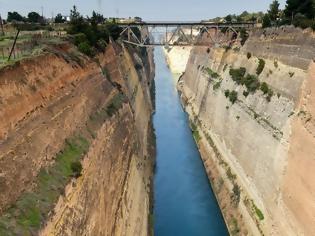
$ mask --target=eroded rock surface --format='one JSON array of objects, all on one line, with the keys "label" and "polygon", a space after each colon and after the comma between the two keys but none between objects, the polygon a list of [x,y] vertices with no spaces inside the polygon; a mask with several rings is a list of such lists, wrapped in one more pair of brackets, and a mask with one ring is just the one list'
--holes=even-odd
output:
[{"label": "eroded rock surface", "polygon": [[[22,61],[0,71],[0,147],[1,151],[0,162],[0,233],[7,235],[15,234],[28,235],[38,234],[47,235],[148,235],[151,230],[149,219],[152,203],[150,197],[151,193],[154,157],[154,141],[151,120],[153,108],[150,90],[153,82],[154,70],[152,50],[139,51],[132,48],[126,48],[112,42],[106,50],[93,60],[77,52],[75,48],[68,44],[49,47],[43,55]],[[37,180],[46,169],[48,178],[53,176],[56,159],[66,153],[64,147],[68,145],[71,152],[73,136],[86,141],[88,147],[82,154],[83,169],[79,178],[71,178],[68,185],[54,191],[55,186],[49,186],[49,192],[53,192],[53,196],[45,196],[38,200],[38,207],[23,209],[24,194],[38,194],[42,179]],[[22,214],[30,214],[29,220],[25,221]],[[46,208],[50,209],[47,215],[42,212],[47,212]],[[45,211],[40,208],[45,205]]]},{"label": "eroded rock surface", "polygon": [[[203,41],[209,43],[209,50],[205,47],[196,47],[192,49],[185,72],[178,84],[183,103],[192,120],[197,126],[201,139],[198,144],[209,177],[232,235],[315,235],[315,206],[314,159],[315,149],[313,110],[314,104],[313,98],[315,41],[314,33],[290,27],[277,28],[279,29],[254,30],[243,47],[236,42],[231,49],[212,46],[210,38],[203,37]],[[238,69],[242,67],[246,69],[245,77],[249,74],[257,77],[261,85],[264,81],[269,89],[258,87],[248,92],[245,79],[238,81],[232,79],[231,69]],[[259,61],[264,61],[263,71],[257,74]],[[237,96],[236,100],[230,96],[231,92]]]}]

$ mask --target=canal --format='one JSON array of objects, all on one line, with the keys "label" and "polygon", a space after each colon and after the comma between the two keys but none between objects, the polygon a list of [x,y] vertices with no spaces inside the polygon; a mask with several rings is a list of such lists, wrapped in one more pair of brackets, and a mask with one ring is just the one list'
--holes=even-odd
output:
[{"label": "canal", "polygon": [[223,236],[228,235],[227,230],[215,197],[213,193],[196,145],[189,127],[189,120],[187,115],[183,110],[175,86],[175,82],[169,69],[168,69],[162,48],[156,48],[155,53],[156,75],[155,79],[156,87],[156,112],[154,116],[154,126],[156,134],[157,152],[154,194],[155,201],[154,212],[154,236]]}]

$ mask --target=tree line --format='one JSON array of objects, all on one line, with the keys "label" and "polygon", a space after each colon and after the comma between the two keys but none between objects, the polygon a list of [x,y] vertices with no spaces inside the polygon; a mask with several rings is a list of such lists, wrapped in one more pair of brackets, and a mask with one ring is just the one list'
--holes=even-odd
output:
[{"label": "tree line", "polygon": [[[286,4],[284,9],[280,9],[280,4],[278,0],[273,0],[270,5],[268,11],[265,13],[261,12],[255,13],[249,13],[246,11],[239,15],[227,15],[224,19],[225,22],[254,22],[261,23],[264,28],[268,27],[286,25],[293,25],[297,27],[306,28],[310,27],[315,30],[315,0],[287,0]],[[222,18],[216,18],[211,20],[217,21]]]},{"label": "tree line", "polygon": [[16,21],[21,22],[41,23],[43,23],[44,19],[41,15],[36,12],[32,12],[28,13],[27,17],[22,16],[22,15],[15,11],[11,12],[8,12],[7,22],[12,22]]},{"label": "tree line", "polygon": [[280,6],[278,0],[273,0],[269,7],[268,12],[264,15],[263,20],[263,27],[286,25],[292,24],[297,27],[306,28],[310,27],[315,31],[315,0],[287,0],[285,8],[283,10],[279,8]]}]

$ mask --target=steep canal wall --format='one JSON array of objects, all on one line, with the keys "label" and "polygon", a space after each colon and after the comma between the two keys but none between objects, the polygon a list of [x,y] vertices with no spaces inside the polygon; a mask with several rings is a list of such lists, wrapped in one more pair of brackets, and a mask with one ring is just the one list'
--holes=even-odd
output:
[{"label": "steep canal wall", "polygon": [[152,226],[150,222],[151,197],[154,157],[154,143],[151,116],[153,109],[151,91],[154,75],[153,51],[136,49],[115,43],[108,45],[105,51],[92,59],[78,52],[76,48],[67,42],[63,44],[47,46],[40,55],[17,62],[13,65],[1,69],[0,74],[0,235],[96,235],[150,235]]},{"label": "steep canal wall", "polygon": [[[243,47],[238,40],[230,47],[212,47],[210,38],[203,37],[203,42],[209,43],[209,47],[196,47],[191,50],[186,69],[178,84],[184,106],[190,117],[203,161],[227,224],[232,235],[315,235],[315,212],[315,187],[314,176],[315,170],[314,105],[314,76],[315,34],[310,31],[304,31],[291,27],[285,27],[277,29],[253,30]],[[178,61],[179,57],[168,54],[169,60]]]}]

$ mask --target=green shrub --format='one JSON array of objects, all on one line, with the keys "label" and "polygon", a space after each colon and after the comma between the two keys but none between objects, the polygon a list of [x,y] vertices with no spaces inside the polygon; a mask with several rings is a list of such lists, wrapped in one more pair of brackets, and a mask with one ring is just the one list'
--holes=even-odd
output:
[{"label": "green shrub", "polygon": [[259,220],[262,221],[264,218],[264,216],[261,210],[253,203],[253,207],[256,214]]},{"label": "green shrub", "polygon": [[239,227],[238,224],[237,219],[233,217],[231,221],[231,234],[232,236],[237,235],[239,235],[240,231],[241,232]]},{"label": "green shrub", "polygon": [[221,81],[216,82],[213,86],[213,90],[218,90],[216,89],[220,88],[221,84]]},{"label": "green shrub", "polygon": [[270,102],[273,95],[273,92],[270,88],[268,91],[268,94],[266,98],[268,102]]},{"label": "green shrub", "polygon": [[75,161],[71,163],[71,169],[73,173],[73,176],[77,178],[81,176],[82,169],[82,165],[80,161]]},{"label": "green shrub", "polygon": [[213,71],[209,68],[208,67],[205,69],[211,78],[218,78],[219,76],[219,74]]},{"label": "green shrub", "polygon": [[138,70],[142,70],[143,66],[141,64],[137,63],[135,64],[135,68],[138,72]]},{"label": "green shrub", "polygon": [[196,125],[193,121],[190,121],[190,125],[193,135],[194,138],[197,144],[200,140],[201,138],[201,137],[199,133],[198,129]]},{"label": "green shrub", "polygon": [[223,47],[225,50],[225,52],[228,52],[231,48],[231,46],[224,45]]},{"label": "green shrub", "polygon": [[267,94],[269,90],[268,84],[265,82],[263,82],[260,87],[260,90],[265,94]]},{"label": "green shrub", "polygon": [[232,78],[232,80],[238,84],[241,84],[243,78],[246,72],[246,68],[242,67],[238,68],[240,69],[235,69],[231,68],[229,72],[229,73]]},{"label": "green shrub", "polygon": [[247,91],[243,91],[244,98],[245,96],[246,98],[249,94],[249,92]]},{"label": "green shrub", "polygon": [[233,190],[232,188],[233,193],[231,195],[231,199],[237,207],[238,203],[239,205],[241,191],[239,186],[237,184],[233,184]]},{"label": "green shrub", "polygon": [[229,93],[229,99],[232,104],[234,104],[237,100],[238,93],[235,91],[233,91]]},{"label": "green shrub", "polygon": [[106,112],[109,117],[113,116],[122,106],[123,103],[125,99],[125,96],[121,93],[120,93],[116,95],[112,100],[106,109]]},{"label": "green shrub", "polygon": [[293,72],[289,72],[289,76],[292,77],[293,77],[295,73]]},{"label": "green shrub", "polygon": [[227,170],[226,169],[226,174],[229,180],[234,181],[236,179],[236,175],[232,174],[231,169],[229,166]]},{"label": "green shrub", "polygon": [[223,68],[223,72],[225,72],[228,66],[228,64],[225,64]]},{"label": "green shrub", "polygon": [[262,27],[264,28],[271,27],[271,21],[269,15],[270,14],[265,14],[263,17]]},{"label": "green shrub", "polygon": [[247,75],[242,82],[246,87],[248,91],[248,92],[252,92],[252,93],[256,91],[260,86],[260,83],[257,77],[253,75]]},{"label": "green shrub", "polygon": [[225,92],[224,93],[226,98],[228,98],[230,93],[230,91],[229,90],[225,90]]},{"label": "green shrub", "polygon": [[295,15],[293,23],[294,26],[299,27],[303,29],[310,28],[308,27],[313,28],[315,23],[314,19],[309,19],[305,16],[302,14],[299,13]]},{"label": "green shrub", "polygon": [[87,38],[85,34],[83,33],[77,33],[79,34],[75,34],[74,37],[74,44],[77,46],[82,43],[85,42],[87,42]]},{"label": "green shrub", "polygon": [[239,52],[240,50],[240,48],[238,47],[234,47],[233,50],[235,52]]},{"label": "green shrub", "polygon": [[274,67],[277,68],[278,68],[278,63],[276,59],[274,62]]},{"label": "green shrub", "polygon": [[94,55],[93,50],[89,43],[86,41],[81,43],[78,46],[79,51],[87,55],[88,56],[92,56]]},{"label": "green shrub", "polygon": [[247,57],[249,60],[252,56],[250,52],[247,53]]},{"label": "green shrub", "polygon": [[265,61],[263,59],[259,59],[258,66],[256,70],[256,74],[259,75],[261,74],[265,66]]},{"label": "green shrub", "polygon": [[103,39],[99,39],[97,42],[97,48],[101,50],[102,51],[104,51],[107,45],[107,42]]},{"label": "green shrub", "polygon": [[[81,48],[85,53],[87,52],[89,56],[95,56],[94,49],[104,50],[104,47],[109,42],[110,36],[114,41],[119,38],[122,31],[121,27],[113,23],[98,24],[103,23],[104,19],[102,15],[94,13],[91,18],[85,18],[78,12],[76,7],[74,6],[71,12],[70,16],[71,20],[67,27],[67,31],[69,35],[74,35],[74,42],[77,46],[81,45]],[[88,49],[87,44],[83,45],[80,44],[87,42],[92,50]],[[137,34],[140,30],[133,30]],[[106,44],[103,42],[104,40]]]}]

